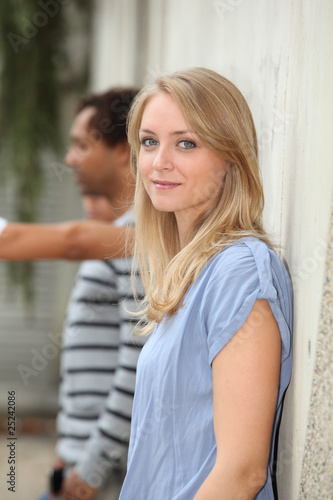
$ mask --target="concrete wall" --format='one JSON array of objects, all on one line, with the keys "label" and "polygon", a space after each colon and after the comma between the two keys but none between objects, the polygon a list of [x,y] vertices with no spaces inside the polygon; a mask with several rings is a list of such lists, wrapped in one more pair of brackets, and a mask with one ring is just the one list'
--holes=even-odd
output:
[{"label": "concrete wall", "polygon": [[308,417],[306,441],[303,459],[300,493],[300,499],[328,499],[333,498],[333,422],[332,418],[333,412],[333,333],[333,203],[332,205],[329,248],[327,254],[325,278],[323,288],[319,329],[317,340],[316,359],[311,392],[310,407]]},{"label": "concrete wall", "polygon": [[333,75],[331,62],[333,58],[333,33],[329,22],[333,17],[333,3],[329,0],[168,0],[96,0],[95,27],[91,87],[98,91],[114,84],[143,83],[154,77],[160,71],[174,70],[196,65],[210,67],[232,80],[246,96],[254,115],[261,149],[261,161],[266,199],[265,221],[267,229],[275,235],[275,241],[281,245],[281,253],[288,262],[295,286],[295,326],[293,379],[287,394],[281,429],[278,476],[280,500],[315,499],[333,497],[332,481],[325,497],[314,496],[311,492],[311,479],[301,483],[303,456],[305,471],[312,472],[314,461],[309,461],[305,455],[311,447],[309,411],[313,387],[316,379],[315,366],[328,240],[329,220],[333,181]]}]

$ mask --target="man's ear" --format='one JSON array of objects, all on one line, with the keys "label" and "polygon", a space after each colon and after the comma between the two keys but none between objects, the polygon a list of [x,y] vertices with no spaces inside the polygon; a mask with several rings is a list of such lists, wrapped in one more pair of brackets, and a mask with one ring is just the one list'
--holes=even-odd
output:
[{"label": "man's ear", "polygon": [[130,162],[130,146],[128,142],[127,141],[123,141],[116,145],[119,162],[122,166],[128,166]]}]

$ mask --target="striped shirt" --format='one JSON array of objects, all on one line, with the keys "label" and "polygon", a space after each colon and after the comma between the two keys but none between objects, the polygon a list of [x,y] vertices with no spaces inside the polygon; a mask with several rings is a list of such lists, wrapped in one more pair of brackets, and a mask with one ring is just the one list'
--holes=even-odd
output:
[{"label": "striped shirt", "polygon": [[[131,259],[115,259],[111,261],[92,260],[83,262],[80,267],[69,302],[63,333],[63,349],[61,361],[60,407],[57,422],[59,436],[57,446],[58,455],[68,464],[75,464],[80,477],[91,486],[100,487],[114,467],[126,467],[137,360],[145,339],[132,336],[133,317],[129,312],[135,310],[131,279]],[[137,294],[142,293],[141,283],[137,275]],[[122,217],[122,226],[129,221]]]}]

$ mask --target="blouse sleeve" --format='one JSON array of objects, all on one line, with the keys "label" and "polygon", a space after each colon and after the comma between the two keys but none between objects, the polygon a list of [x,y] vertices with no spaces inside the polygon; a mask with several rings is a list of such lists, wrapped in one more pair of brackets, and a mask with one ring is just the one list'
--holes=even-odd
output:
[{"label": "blouse sleeve", "polygon": [[[273,279],[275,273],[272,268],[271,254],[266,244],[259,241],[252,244],[238,243],[227,248],[217,256],[211,265],[211,271],[203,297],[200,310],[204,328],[206,332],[209,352],[209,360],[211,364],[214,358],[246,321],[257,299],[267,299],[279,327],[282,341],[283,355],[287,355],[290,350],[290,330],[286,320],[287,312],[281,310],[281,299],[278,292],[283,293],[283,289],[279,289]],[[259,312],[254,321],[260,321]],[[282,278],[286,279],[281,267]]]}]

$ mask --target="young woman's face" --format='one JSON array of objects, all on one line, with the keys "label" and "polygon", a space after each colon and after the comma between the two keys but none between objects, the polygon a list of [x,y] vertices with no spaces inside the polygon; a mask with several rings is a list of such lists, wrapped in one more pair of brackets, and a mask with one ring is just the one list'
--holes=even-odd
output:
[{"label": "young woman's face", "polygon": [[139,134],[141,144],[139,156],[139,169],[147,192],[154,206],[157,210],[175,213],[178,225],[182,221],[187,221],[188,225],[194,222],[199,215],[205,212],[218,195],[223,181],[226,169],[226,162],[220,158],[210,149],[202,143],[193,129],[189,126],[175,100],[167,93],[161,92],[149,100],[145,108],[142,119]]}]

